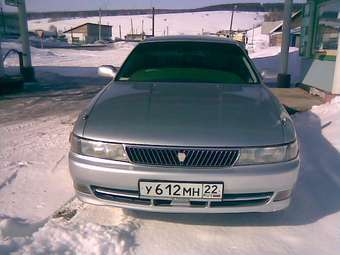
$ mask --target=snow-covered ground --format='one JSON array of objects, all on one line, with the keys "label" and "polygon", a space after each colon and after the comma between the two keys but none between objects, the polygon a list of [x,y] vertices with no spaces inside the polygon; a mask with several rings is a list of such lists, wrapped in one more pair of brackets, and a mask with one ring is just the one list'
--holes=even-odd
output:
[{"label": "snow-covered ground", "polygon": [[[291,206],[284,212],[268,214],[192,215],[132,212],[115,208],[86,205],[75,199],[71,180],[67,168],[68,137],[77,114],[106,82],[96,79],[96,67],[105,64],[120,65],[136,44],[130,43],[117,43],[113,48],[103,51],[60,49],[32,49],[33,63],[41,83],[37,85],[30,85],[27,92],[0,98],[0,254],[14,253],[21,254],[209,254],[312,254],[340,254],[340,200],[338,195],[340,191],[340,138],[338,134],[340,127],[340,99],[336,98],[330,103],[315,107],[311,111],[293,115],[300,142],[302,166],[300,177]],[[169,25],[170,34],[201,34],[203,23],[205,32],[223,29],[222,23],[230,21],[227,11],[207,13],[158,15],[159,23],[158,34],[162,34],[165,26]],[[259,69],[266,71],[268,79],[274,77],[278,71],[279,47],[268,47],[268,38],[260,34],[260,28],[255,28],[254,33],[254,47],[250,54]],[[80,18],[49,23],[45,20],[30,21],[30,28],[47,28],[54,23],[60,30],[86,22]],[[235,28],[250,28],[261,19],[261,15],[249,14],[242,16],[238,13],[235,17]],[[115,36],[118,23],[123,25],[125,34],[129,29],[130,16],[103,17],[104,23],[114,24]],[[297,49],[291,48],[290,69],[295,78],[299,70]],[[144,16],[133,16],[134,25],[139,31],[142,17],[147,28],[150,20]],[[6,67],[17,66],[17,59],[13,56],[6,60]],[[6,49],[19,47],[17,42],[6,42],[1,46]],[[252,30],[247,34],[252,42]]]},{"label": "snow-covered ground", "polygon": [[[115,43],[113,47],[105,50],[87,50],[65,49],[42,49],[31,47],[32,57],[32,65],[43,71],[57,73],[66,76],[80,76],[95,77],[97,72],[96,68],[101,65],[109,65],[120,66],[126,57],[131,51],[135,47],[136,43],[126,42],[122,42],[118,43]],[[3,42],[2,47],[5,52],[10,49],[20,49],[21,45],[17,42]],[[17,56],[12,54],[5,62],[5,67],[18,66],[18,60]]]}]

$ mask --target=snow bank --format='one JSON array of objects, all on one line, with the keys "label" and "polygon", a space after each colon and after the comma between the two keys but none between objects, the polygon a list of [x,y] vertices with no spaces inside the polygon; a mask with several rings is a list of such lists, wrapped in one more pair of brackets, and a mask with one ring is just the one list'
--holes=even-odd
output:
[{"label": "snow bank", "polygon": [[128,254],[136,247],[135,233],[139,226],[136,222],[122,213],[122,210],[108,207],[101,207],[101,212],[98,216],[98,207],[89,205],[85,205],[75,198],[63,208],[54,214],[53,218],[43,224],[38,223],[30,225],[24,222],[17,222],[12,219],[8,219],[0,220],[0,254],[14,253],[15,254],[115,254]]},{"label": "snow bank", "polygon": [[128,224],[110,227],[108,226],[102,226],[91,223],[77,224],[79,223],[66,223],[54,220],[47,224],[36,233],[33,235],[32,242],[22,248],[17,252],[20,254],[126,254],[129,249],[130,241],[130,236],[133,231],[133,225]]}]

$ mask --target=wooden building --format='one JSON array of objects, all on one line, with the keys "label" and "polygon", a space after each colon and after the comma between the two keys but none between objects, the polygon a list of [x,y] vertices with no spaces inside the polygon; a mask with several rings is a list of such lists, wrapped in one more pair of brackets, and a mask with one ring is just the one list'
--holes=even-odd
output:
[{"label": "wooden building", "polygon": [[[277,21],[273,22],[264,22],[264,23],[261,28],[261,33],[264,34],[268,34],[269,36],[269,45],[272,46],[281,46],[282,40],[282,31],[283,21]],[[299,47],[300,43],[301,26],[302,22],[302,11],[299,11],[294,13],[291,17],[291,41],[290,45],[294,47]]]},{"label": "wooden building", "polygon": [[68,43],[75,44],[73,43],[86,44],[90,44],[95,42],[99,40],[99,32],[101,35],[101,40],[111,40],[112,36],[112,26],[108,25],[101,25],[93,23],[86,23],[70,29],[64,32],[65,35],[67,39]]}]

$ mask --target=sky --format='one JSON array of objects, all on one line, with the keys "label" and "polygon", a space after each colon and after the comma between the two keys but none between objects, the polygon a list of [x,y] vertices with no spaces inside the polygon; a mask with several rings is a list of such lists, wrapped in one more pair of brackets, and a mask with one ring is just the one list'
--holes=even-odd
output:
[{"label": "sky", "polygon": [[[202,7],[210,5],[230,3],[239,2],[261,2],[265,3],[270,2],[281,2],[284,0],[26,0],[26,4],[28,11],[71,11],[78,10],[95,10],[100,8],[105,9],[127,9],[150,8],[154,6],[157,8],[169,8],[173,9],[186,8],[191,8]],[[5,0],[0,0],[0,1],[4,7],[4,10],[12,10],[14,9],[3,5]],[[294,0],[294,2],[300,2],[303,0]]]}]

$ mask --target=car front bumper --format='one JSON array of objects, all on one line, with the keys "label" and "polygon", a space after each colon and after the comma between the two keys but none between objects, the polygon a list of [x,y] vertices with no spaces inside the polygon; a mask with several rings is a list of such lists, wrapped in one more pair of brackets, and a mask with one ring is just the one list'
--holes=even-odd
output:
[{"label": "car front bumper", "polygon": [[[70,152],[69,157],[69,166],[78,198],[85,202],[98,205],[109,205],[123,208],[159,212],[188,213],[223,213],[246,212],[269,212],[281,210],[289,206],[291,193],[297,180],[300,165],[298,157],[291,161],[273,164],[250,166],[236,166],[228,168],[188,168],[152,167],[100,159],[80,155]],[[195,182],[224,182],[224,197],[222,203],[198,202],[198,203],[180,200],[176,201],[166,201],[158,199],[152,200],[138,198],[138,184],[140,180]]]}]

